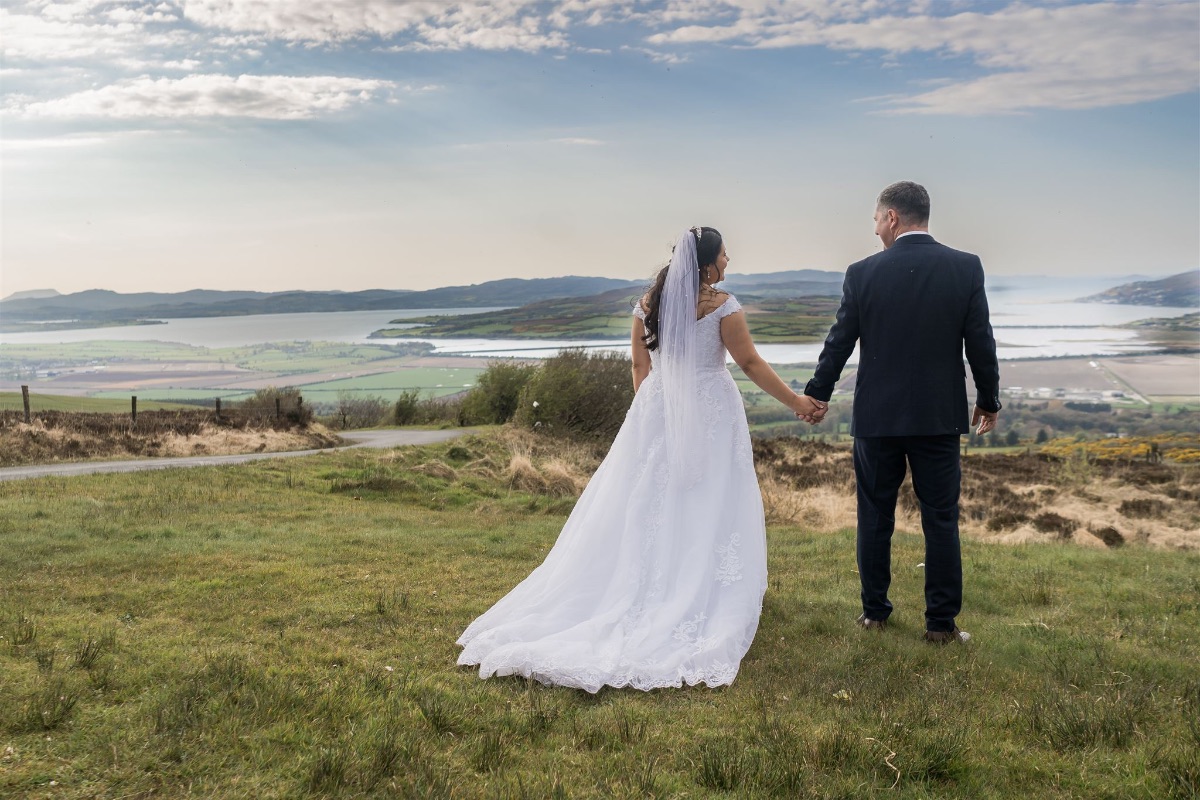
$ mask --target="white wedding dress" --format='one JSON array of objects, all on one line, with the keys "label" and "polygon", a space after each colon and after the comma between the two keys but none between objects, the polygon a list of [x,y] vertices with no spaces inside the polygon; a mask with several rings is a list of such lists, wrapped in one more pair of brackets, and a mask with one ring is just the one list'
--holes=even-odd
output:
[{"label": "white wedding dress", "polygon": [[700,464],[672,476],[664,442],[666,407],[657,351],[652,351],[652,369],[640,387],[610,451],[590,481],[543,564],[468,627],[457,642],[463,647],[458,664],[479,665],[481,677],[519,675],[546,683],[597,692],[604,685],[645,690],[703,683],[710,687],[731,684],[755,635],[767,582],[764,517],[742,397],[725,363],[726,351],[720,337],[720,319],[742,308],[731,295],[717,310],[696,321],[697,381],[702,426],[692,434],[699,439]]}]

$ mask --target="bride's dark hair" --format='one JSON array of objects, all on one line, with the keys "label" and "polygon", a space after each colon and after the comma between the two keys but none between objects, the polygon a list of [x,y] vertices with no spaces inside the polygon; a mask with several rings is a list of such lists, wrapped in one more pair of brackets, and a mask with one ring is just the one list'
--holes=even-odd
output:
[{"label": "bride's dark hair", "polygon": [[[660,317],[659,313],[662,295],[669,266],[669,261],[667,266],[662,267],[645,295],[646,303],[644,325],[646,332],[643,339],[648,349],[653,351],[659,347],[658,337]],[[701,235],[697,242],[697,254],[698,268],[702,277],[706,267],[714,265],[720,253],[723,240],[721,234],[713,227],[700,227]]]}]

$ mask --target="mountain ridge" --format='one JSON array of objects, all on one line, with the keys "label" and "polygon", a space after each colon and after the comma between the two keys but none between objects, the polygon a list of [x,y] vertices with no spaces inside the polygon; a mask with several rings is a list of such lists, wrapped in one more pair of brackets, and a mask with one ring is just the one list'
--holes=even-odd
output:
[{"label": "mountain ridge", "polygon": [[0,311],[6,319],[28,321],[67,319],[98,321],[154,317],[163,318],[229,316],[260,314],[452,307],[478,307],[518,305],[535,300],[566,296],[584,296],[615,288],[640,285],[619,279],[568,276],[560,278],[528,279],[510,278],[466,286],[454,286],[422,291],[373,289],[354,292],[336,291],[315,292],[299,290],[266,293],[210,290],[195,290],[177,293],[144,293],[122,294],[108,290],[92,290],[46,298],[19,298],[0,301]]},{"label": "mountain ridge", "polygon": [[1195,307],[1200,305],[1200,270],[1192,270],[1160,279],[1133,282],[1120,285],[1087,297],[1081,298],[1076,302],[1090,302],[1131,305],[1178,307]]},{"label": "mountain ridge", "polygon": [[[304,291],[259,292],[198,289],[175,293],[122,293],[101,289],[38,297],[14,296],[0,300],[0,314],[8,322],[35,322],[53,320],[75,320],[93,322],[140,319],[233,316],[285,313],[520,306],[544,300],[592,296],[619,289],[635,291],[644,288],[649,282],[600,277],[566,276],[551,278],[507,278],[475,284],[420,290]],[[752,276],[735,276],[727,284],[738,292],[760,286],[763,294],[792,294],[831,290],[835,283],[840,287],[841,273],[812,270],[795,270]]]}]

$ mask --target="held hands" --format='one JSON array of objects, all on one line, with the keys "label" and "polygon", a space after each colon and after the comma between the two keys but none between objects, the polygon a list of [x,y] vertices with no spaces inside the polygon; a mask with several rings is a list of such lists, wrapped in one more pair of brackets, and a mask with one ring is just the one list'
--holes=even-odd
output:
[{"label": "held hands", "polygon": [[822,421],[828,410],[828,403],[821,401],[806,395],[797,395],[790,406],[799,419],[814,425]]},{"label": "held hands", "polygon": [[973,411],[971,423],[973,427],[977,426],[976,433],[980,435],[990,432],[995,428],[999,412],[986,412],[976,405]]}]

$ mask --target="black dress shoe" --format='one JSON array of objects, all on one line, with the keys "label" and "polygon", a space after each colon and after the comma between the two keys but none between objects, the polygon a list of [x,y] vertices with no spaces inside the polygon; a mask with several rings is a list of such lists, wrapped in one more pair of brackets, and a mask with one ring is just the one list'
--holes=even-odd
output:
[{"label": "black dress shoe", "polygon": [[867,618],[864,612],[856,619],[856,624],[863,629],[881,631],[887,628],[887,620],[876,620]]},{"label": "black dress shoe", "polygon": [[954,642],[965,643],[971,640],[971,634],[956,627],[951,631],[926,631],[924,635],[924,641],[937,644],[948,644]]}]

